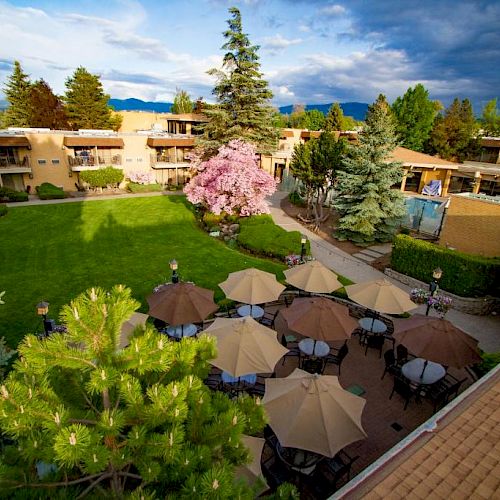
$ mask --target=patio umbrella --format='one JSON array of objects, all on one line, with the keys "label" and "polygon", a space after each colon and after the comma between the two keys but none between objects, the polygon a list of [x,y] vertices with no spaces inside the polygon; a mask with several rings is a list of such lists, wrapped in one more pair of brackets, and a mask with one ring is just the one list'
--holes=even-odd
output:
[{"label": "patio umbrella", "polygon": [[171,325],[179,325],[200,322],[207,318],[212,313],[219,309],[213,300],[214,291],[198,287],[191,283],[179,282],[180,283],[170,284],[163,287],[158,291],[150,295],[147,300],[150,307],[148,314],[153,317],[164,321]]},{"label": "patio umbrella", "polygon": [[310,338],[324,341],[345,340],[350,338],[352,332],[356,329],[358,325],[355,319],[350,316],[348,307],[337,303],[325,297],[307,297],[295,299],[291,306],[280,311],[287,324],[288,329]]},{"label": "patio umbrella", "polygon": [[323,376],[309,373],[296,368],[292,374],[285,378],[266,379],[265,395],[262,401],[270,421],[270,425],[282,446],[303,449],[331,457],[346,446],[367,436],[361,424],[361,417],[366,401],[362,398],[344,390],[340,385],[336,376]]},{"label": "patio umbrella", "polygon": [[249,316],[235,319],[219,318],[203,332],[217,339],[217,357],[209,362],[213,365],[227,372],[234,377],[257,373],[273,373],[276,363],[289,351],[278,342],[276,332],[264,326]]},{"label": "patio umbrella", "polygon": [[393,314],[400,314],[419,307],[415,303],[410,300],[409,294],[396,286],[385,278],[375,280],[351,285],[345,287],[348,297],[355,302],[375,311],[382,313]]},{"label": "patio umbrella", "polygon": [[396,342],[403,344],[411,353],[426,360],[457,368],[461,368],[481,361],[478,348],[478,341],[445,319],[427,316],[420,314],[415,314],[411,318],[394,320],[394,332],[393,336]]},{"label": "patio umbrella", "polygon": [[140,325],[144,326],[149,315],[145,314],[136,312],[134,312],[130,319],[124,322],[122,326],[121,331],[119,343],[119,348],[122,349],[128,346],[130,337],[136,327]]},{"label": "patio umbrella", "polygon": [[275,275],[270,273],[253,268],[249,268],[241,271],[230,273],[228,279],[218,285],[224,292],[227,298],[240,302],[253,305],[277,300],[282,291],[286,288],[278,282]]},{"label": "patio umbrella", "polygon": [[267,489],[267,484],[262,474],[261,465],[261,461],[262,451],[265,443],[265,439],[242,435],[241,440],[243,444],[247,447],[252,458],[251,463],[237,467],[235,471],[236,476],[245,479],[249,485],[253,485],[256,481],[260,480],[262,487],[259,492],[259,493]]},{"label": "patio umbrella", "polygon": [[323,265],[318,261],[312,261],[307,263],[299,265],[285,271],[284,274],[288,283],[301,290],[316,293],[329,293],[343,286],[337,279],[337,275]]}]

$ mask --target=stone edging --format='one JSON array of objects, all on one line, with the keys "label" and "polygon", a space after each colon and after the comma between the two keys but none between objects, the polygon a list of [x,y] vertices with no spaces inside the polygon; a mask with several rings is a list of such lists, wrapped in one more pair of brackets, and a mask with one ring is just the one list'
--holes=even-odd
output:
[{"label": "stone edging", "polygon": [[[452,308],[465,313],[475,315],[488,315],[494,310],[498,310],[500,307],[500,299],[490,296],[475,298],[462,297],[446,291],[442,289],[438,289],[440,294],[449,297],[453,300],[452,304]],[[384,272],[386,275],[413,288],[420,288],[426,290],[428,289],[428,284],[414,278],[398,272],[387,267]]]}]

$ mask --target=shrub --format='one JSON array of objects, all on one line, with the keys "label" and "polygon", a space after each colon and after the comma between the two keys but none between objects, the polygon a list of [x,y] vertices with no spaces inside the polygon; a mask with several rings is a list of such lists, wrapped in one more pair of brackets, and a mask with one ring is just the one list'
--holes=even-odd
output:
[{"label": "shrub", "polygon": [[107,167],[95,170],[84,171],[80,173],[80,180],[84,182],[89,184],[93,188],[102,188],[113,185],[117,185],[124,180],[124,175],[122,170],[111,167]]},{"label": "shrub", "polygon": [[127,187],[128,190],[133,193],[156,192],[162,191],[162,186],[159,184],[143,184],[132,182],[130,182]]},{"label": "shrub", "polygon": [[417,240],[406,235],[399,234],[394,240],[391,261],[392,268],[397,271],[425,282],[429,282],[432,278],[432,270],[438,267],[442,269],[443,273],[439,283],[443,289],[460,296],[467,297],[490,295],[500,296],[500,258],[486,258],[455,251],[440,247],[428,242]]},{"label": "shrub", "polygon": [[290,193],[288,197],[289,201],[293,204],[300,207],[304,207],[305,206],[305,202],[304,201],[297,191],[294,191]]},{"label": "shrub", "polygon": [[155,172],[133,171],[128,172],[128,178],[132,183],[144,185],[151,184],[155,184]]},{"label": "shrub", "polygon": [[2,204],[0,204],[0,217],[1,217],[6,215],[8,211],[8,207],[6,205]]},{"label": "shrub", "polygon": [[65,198],[65,194],[62,189],[50,183],[42,183],[41,185],[36,187],[36,190],[40,199],[44,200],[55,199],[60,199]]},{"label": "shrub", "polygon": [[23,191],[16,191],[10,188],[6,187],[0,187],[0,201],[20,202],[24,201],[28,201],[28,194]]},{"label": "shrub", "polygon": [[[278,258],[283,261],[288,254],[300,254],[301,250],[301,234],[298,230],[289,232],[274,224],[271,216],[267,215],[259,215],[240,219],[240,232],[238,237],[238,241],[241,246],[254,253],[267,256]],[[306,248],[309,249],[309,241]]]}]

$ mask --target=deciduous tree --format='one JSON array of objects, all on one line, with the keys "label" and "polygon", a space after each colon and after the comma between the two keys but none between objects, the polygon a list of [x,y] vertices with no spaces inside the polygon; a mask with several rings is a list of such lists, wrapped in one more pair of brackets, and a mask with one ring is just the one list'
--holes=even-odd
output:
[{"label": "deciduous tree", "polygon": [[217,214],[223,212],[245,216],[265,213],[269,213],[269,208],[265,198],[276,191],[276,181],[258,166],[255,145],[238,140],[233,140],[228,145],[220,147],[218,155],[197,165],[198,174],[185,186],[184,190],[189,201],[202,204],[209,210]]},{"label": "deciduous tree", "polygon": [[178,114],[193,113],[193,103],[188,93],[181,89],[177,89],[173,104],[171,110],[172,113]]},{"label": "deciduous tree", "polygon": [[9,105],[3,117],[4,126],[21,127],[29,127],[31,114],[31,102],[30,98],[32,85],[27,74],[23,72],[20,62],[15,61],[12,75],[10,75],[3,90]]},{"label": "deciduous tree", "polygon": [[481,122],[484,130],[485,135],[494,136],[500,135],[500,114],[497,107],[497,98],[494,98],[487,103],[484,107],[482,113],[482,118]]},{"label": "deciduous tree", "polygon": [[30,97],[31,108],[30,123],[30,127],[35,127],[48,128],[58,130],[67,130],[69,126],[64,106],[62,100],[53,93],[49,85],[42,79],[34,83],[31,88]]},{"label": "deciduous tree", "polygon": [[380,95],[376,102],[369,107],[365,126],[357,144],[348,146],[348,153],[338,174],[337,188],[338,194],[333,203],[341,216],[336,233],[337,237],[342,240],[348,239],[360,244],[367,244],[377,241],[390,241],[395,231],[398,220],[404,214],[403,195],[394,185],[401,181],[402,175],[401,163],[390,161],[390,156],[397,144],[394,119],[384,96]]}]

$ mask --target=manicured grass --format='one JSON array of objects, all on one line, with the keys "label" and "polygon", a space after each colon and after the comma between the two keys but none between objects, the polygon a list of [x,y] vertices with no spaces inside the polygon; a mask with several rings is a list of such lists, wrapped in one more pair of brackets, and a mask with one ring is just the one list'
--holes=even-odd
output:
[{"label": "manicured grass", "polygon": [[41,299],[50,302],[49,317],[57,319],[60,307],[80,293],[93,286],[108,288],[119,282],[131,288],[135,297],[142,303],[141,311],[147,312],[146,297],[158,283],[170,280],[169,261],[174,258],[178,261],[180,278],[216,291],[216,301],[225,297],[217,284],[225,280],[228,273],[250,267],[256,267],[275,274],[282,281],[285,266],[274,262],[251,257],[229,248],[199,229],[189,205],[181,195],[58,204],[11,208],[7,216],[0,218],[0,291],[5,290],[4,305],[0,305],[0,336],[4,335],[13,348],[27,332],[41,331],[41,323],[35,312],[35,306]]}]

